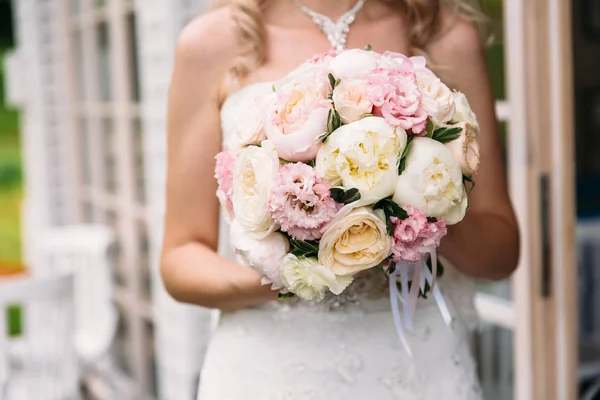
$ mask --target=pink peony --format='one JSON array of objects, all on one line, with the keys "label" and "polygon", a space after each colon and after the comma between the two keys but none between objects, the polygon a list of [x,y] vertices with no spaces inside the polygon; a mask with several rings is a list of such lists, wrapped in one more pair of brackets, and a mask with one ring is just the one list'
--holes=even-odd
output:
[{"label": "pink peony", "polygon": [[308,63],[314,64],[318,64],[327,63],[332,59],[336,57],[339,53],[338,51],[334,49],[330,49],[328,52],[324,53],[317,54],[307,60]]},{"label": "pink peony", "polygon": [[374,105],[373,114],[384,117],[389,124],[393,126],[398,126],[417,135],[425,135],[428,115],[426,111],[420,106],[421,93],[417,84],[417,79],[416,75],[412,69],[412,63],[408,62],[395,69],[377,69],[367,75],[368,85],[367,93],[369,98]]},{"label": "pink peony", "polygon": [[274,85],[276,91],[272,95],[270,100],[271,104],[268,111],[264,127],[267,138],[273,142],[280,158],[291,162],[307,161],[314,159],[323,142],[318,138],[327,131],[328,117],[333,102],[328,98],[332,90],[327,69],[321,65],[305,64],[296,71],[289,74]]},{"label": "pink peony", "polygon": [[409,215],[408,219],[402,220],[392,217],[392,221],[395,225],[393,236],[394,245],[392,249],[393,257],[393,261],[403,260],[407,262],[417,262],[425,255],[439,247],[441,240],[447,233],[446,223],[444,219],[439,219],[434,222],[429,222],[424,214],[418,208],[411,206],[405,206],[404,209]]},{"label": "pink peony", "polygon": [[228,213],[230,220],[233,216],[233,206],[231,198],[232,194],[233,172],[236,157],[234,150],[226,149],[216,155],[215,177],[218,184],[217,195],[222,205]]},{"label": "pink peony", "polygon": [[269,208],[275,221],[280,224],[282,231],[286,232],[296,240],[314,240],[320,238],[326,225],[332,220],[337,211],[337,204],[330,196],[330,187],[329,183],[319,178],[311,166],[301,163],[284,165],[280,170],[272,187],[269,202]]}]

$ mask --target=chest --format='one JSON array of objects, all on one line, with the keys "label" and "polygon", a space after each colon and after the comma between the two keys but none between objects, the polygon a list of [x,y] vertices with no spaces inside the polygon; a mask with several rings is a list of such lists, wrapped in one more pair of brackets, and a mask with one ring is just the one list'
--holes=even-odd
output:
[{"label": "chest", "polygon": [[[324,33],[315,26],[307,29],[286,29],[278,27],[267,27],[267,58],[265,64],[253,72],[248,78],[247,83],[267,81],[274,81],[281,77],[316,54],[327,52],[331,47]],[[407,33],[402,18],[388,18],[376,23],[370,22],[354,23],[348,32],[346,48],[363,48],[368,45],[378,52],[392,51],[410,55],[410,46]]]}]

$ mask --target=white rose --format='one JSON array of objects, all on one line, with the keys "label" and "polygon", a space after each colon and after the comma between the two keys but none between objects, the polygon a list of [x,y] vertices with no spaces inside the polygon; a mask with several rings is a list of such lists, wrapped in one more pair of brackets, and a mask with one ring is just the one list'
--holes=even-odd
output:
[{"label": "white rose", "polygon": [[450,120],[454,116],[455,110],[453,93],[440,79],[433,75],[429,74],[419,74],[417,77],[418,86],[422,95],[420,102],[421,107],[425,109],[435,124],[439,125]]},{"label": "white rose", "polygon": [[463,93],[459,92],[455,92],[454,95],[455,111],[454,115],[451,120],[452,123],[464,122],[468,122],[475,128],[478,133],[479,129],[479,124],[476,115],[472,110],[466,97]]},{"label": "white rose", "polygon": [[271,85],[261,85],[255,89],[248,92],[249,97],[248,101],[243,101],[245,107],[238,107],[226,113],[228,118],[222,118],[222,124],[223,130],[232,133],[225,143],[226,147],[237,151],[242,148],[251,145],[259,145],[262,141],[267,139],[264,129],[264,111],[266,104],[265,100],[272,91]]},{"label": "white rose", "polygon": [[381,56],[376,52],[357,49],[352,49],[343,52],[331,60],[329,64],[332,73],[336,79],[341,79],[342,81],[346,79],[364,79],[367,74],[377,68],[378,58]]},{"label": "white rose", "polygon": [[232,199],[234,214],[239,223],[257,239],[262,239],[277,229],[277,225],[273,220],[268,209],[268,200],[273,180],[279,170],[279,160],[273,144],[268,140],[263,142],[261,147],[250,146],[242,150],[236,160],[234,169],[232,189],[233,193]]},{"label": "white rose", "polygon": [[280,266],[282,265],[283,259],[289,251],[290,247],[288,239],[283,234],[276,232],[267,235],[264,239],[258,240],[252,237],[236,219],[231,223],[230,236],[230,242],[236,253],[243,263],[257,272],[262,277],[262,284],[271,284],[273,290],[279,290],[284,287],[281,281],[280,274]]},{"label": "white rose", "polygon": [[404,130],[400,127],[394,128],[387,124],[383,118],[375,117],[367,117],[355,122],[342,126],[332,133],[317,154],[315,170],[320,177],[330,182],[332,186],[342,186],[347,189],[352,188],[359,189],[362,199],[376,201],[393,194],[395,190],[397,177],[397,167],[400,156],[406,146],[407,136]]},{"label": "white rose", "polygon": [[342,80],[340,84],[334,89],[332,98],[336,109],[340,115],[343,123],[346,124],[359,120],[367,114],[371,113],[373,106],[372,102],[368,99],[367,92],[367,82],[359,79],[351,79],[347,80]]},{"label": "white rose", "polygon": [[460,165],[451,152],[445,145],[435,140],[425,137],[415,137],[412,141],[411,147],[406,160],[406,168],[398,179],[397,189],[392,200],[401,206],[410,205],[419,208],[427,217],[445,218],[448,226],[459,222],[464,218],[467,206],[467,195],[464,189]]},{"label": "white rose", "polygon": [[392,244],[392,238],[387,235],[385,222],[379,212],[374,211],[369,207],[358,207],[346,214],[336,217],[333,222],[329,225],[320,242],[319,249],[319,262],[338,276],[350,276],[367,269],[377,266],[390,255]]},{"label": "white rose", "polygon": [[290,253],[283,260],[280,270],[281,279],[285,287],[302,299],[310,301],[322,301],[327,288],[333,293],[337,295],[341,294],[346,287],[352,282],[352,277],[339,277],[323,266],[314,258],[300,258]]},{"label": "white rose", "polygon": [[467,122],[462,122],[452,126],[463,128],[462,129],[461,136],[453,141],[446,143],[446,147],[448,147],[457,161],[458,159],[463,175],[471,176],[477,173],[480,164],[479,147],[477,139],[477,132],[474,126]]}]

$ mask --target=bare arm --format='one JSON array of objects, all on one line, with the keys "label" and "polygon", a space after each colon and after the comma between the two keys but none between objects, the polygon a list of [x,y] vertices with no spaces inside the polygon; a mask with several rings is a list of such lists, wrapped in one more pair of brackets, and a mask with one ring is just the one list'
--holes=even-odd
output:
[{"label": "bare arm", "polygon": [[214,31],[211,16],[203,16],[185,29],[178,43],[169,97],[167,199],[164,240],[162,254],[161,272],[166,289],[177,300],[213,308],[232,309],[256,305],[276,298],[276,293],[260,283],[260,279],[255,272],[219,257],[216,253],[218,238],[218,218],[219,212],[214,175],[215,156],[221,149],[220,121],[217,99],[218,84],[229,61],[232,45],[223,34],[222,21],[220,29]]},{"label": "bare arm", "polygon": [[466,274],[479,278],[496,280],[505,278],[513,272],[517,265],[519,254],[519,236],[517,223],[508,194],[504,162],[502,157],[501,142],[494,107],[494,100],[484,54],[484,49],[477,28],[472,24],[463,20],[455,20],[446,34],[430,46],[428,51],[436,64],[441,67],[437,72],[441,78],[456,89],[465,93],[473,110],[477,115],[481,130],[479,138],[481,162],[479,174],[475,178],[477,185],[470,197],[470,208],[463,222],[449,228],[449,233],[442,243],[440,250],[442,255]]}]

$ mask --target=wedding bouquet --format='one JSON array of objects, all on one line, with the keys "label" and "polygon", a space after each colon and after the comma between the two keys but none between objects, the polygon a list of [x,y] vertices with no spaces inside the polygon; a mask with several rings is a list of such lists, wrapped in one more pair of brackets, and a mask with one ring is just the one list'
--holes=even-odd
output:
[{"label": "wedding bouquet", "polygon": [[261,274],[263,284],[269,284],[284,297],[293,296],[312,301],[321,301],[327,291],[340,295],[361,271],[377,267],[390,278],[390,289],[411,297],[426,296],[434,287],[435,277],[439,272],[435,252],[449,225],[460,223],[468,208],[468,194],[479,165],[478,124],[464,94],[452,90],[427,68],[425,59],[390,52],[379,54],[369,49],[326,53],[305,63],[274,84],[271,92],[255,110],[256,119],[244,126],[234,142],[217,156],[215,177],[218,181],[218,196],[231,224],[231,243],[242,262]]}]

